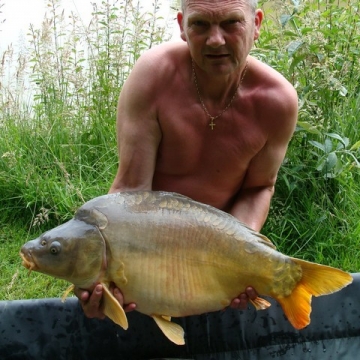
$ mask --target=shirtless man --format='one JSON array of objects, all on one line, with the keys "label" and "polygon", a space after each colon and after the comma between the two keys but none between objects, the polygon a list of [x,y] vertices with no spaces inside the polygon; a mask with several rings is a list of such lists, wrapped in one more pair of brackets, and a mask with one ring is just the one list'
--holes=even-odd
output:
[{"label": "shirtless man", "polygon": [[[117,115],[117,129],[120,164],[110,192],[129,190],[160,190],[177,192],[228,212],[258,232],[266,220],[279,168],[283,160],[297,120],[297,94],[289,82],[275,70],[249,55],[254,42],[258,37],[264,12],[256,8],[257,0],[182,0],[182,10],[177,17],[183,42],[171,42],[152,48],[141,56],[124,85],[119,99]],[[92,293],[79,289],[75,290],[87,317],[104,318],[100,305],[103,288],[98,284]],[[256,290],[249,287],[232,302],[231,307],[242,309],[246,308],[248,300],[256,298]],[[114,296],[123,304],[119,289],[113,288]],[[129,304],[124,308],[129,311],[135,308],[136,304]]]}]

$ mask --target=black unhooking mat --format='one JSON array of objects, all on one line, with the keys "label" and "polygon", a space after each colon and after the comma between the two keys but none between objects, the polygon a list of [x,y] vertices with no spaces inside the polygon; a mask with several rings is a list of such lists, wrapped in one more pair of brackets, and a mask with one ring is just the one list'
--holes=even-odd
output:
[{"label": "black unhooking mat", "polygon": [[11,301],[0,302],[0,360],[57,360],[96,360],[179,359],[213,360],[272,359],[311,359],[322,360],[326,359],[347,360],[360,359],[360,273],[353,274],[354,280],[353,284],[334,294],[313,299],[312,322],[305,330],[294,330],[284,316],[280,307],[270,299],[272,305],[268,310],[256,311],[251,307],[245,311],[229,310],[174,320],[184,327],[186,334],[186,346],[176,346],[164,336],[151,318],[136,312],[128,313],[129,329],[125,331],[108,320],[87,319],[75,298],[69,298],[64,304],[58,299]]}]

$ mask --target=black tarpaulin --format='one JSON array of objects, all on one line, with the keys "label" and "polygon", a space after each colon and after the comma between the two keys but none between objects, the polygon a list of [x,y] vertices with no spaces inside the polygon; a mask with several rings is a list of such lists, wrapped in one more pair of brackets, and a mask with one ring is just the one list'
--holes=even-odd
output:
[{"label": "black tarpaulin", "polygon": [[311,325],[300,331],[293,329],[285,317],[281,308],[275,301],[268,299],[273,304],[268,310],[256,311],[252,308],[245,311],[229,310],[172,320],[184,326],[186,334],[186,345],[180,346],[174,345],[165,337],[151,318],[136,312],[128,313],[129,329],[125,331],[109,320],[87,319],[75,298],[70,298],[64,303],[57,299],[6,301],[0,302],[0,360],[52,359],[80,360],[185,359],[207,360],[304,359],[324,360],[333,359],[350,360],[360,358],[360,273],[353,274],[354,282],[346,288],[334,294],[313,299],[313,310],[311,316]]}]

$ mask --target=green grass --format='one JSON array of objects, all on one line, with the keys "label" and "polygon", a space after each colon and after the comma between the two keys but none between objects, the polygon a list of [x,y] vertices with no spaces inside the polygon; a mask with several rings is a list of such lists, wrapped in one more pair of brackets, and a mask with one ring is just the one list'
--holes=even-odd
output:
[{"label": "green grass", "polygon": [[23,224],[15,223],[1,224],[0,239],[0,278],[1,300],[6,300],[29,299],[43,297],[60,297],[68,285],[65,281],[52,278],[39,273],[33,272],[29,274],[28,270],[22,267],[19,252],[22,245],[28,240],[30,240],[28,232]]},{"label": "green grass", "polygon": [[[134,3],[126,1],[103,2],[93,8],[93,18],[89,26],[85,26],[76,16],[64,17],[60,0],[50,0],[45,21],[41,28],[29,27],[29,47],[16,54],[11,47],[0,55],[0,127],[2,134],[0,141],[0,208],[1,270],[0,299],[14,299],[59,296],[66,287],[65,283],[35,272],[28,275],[28,271],[22,267],[19,252],[21,245],[48,229],[71,218],[75,210],[85,201],[108,192],[118,164],[115,128],[115,115],[117,99],[123,83],[136,60],[143,51],[171,37],[165,30],[167,22],[158,14],[160,1],[153,1],[153,12],[145,12]],[[27,77],[30,81],[31,94],[28,88]],[[0,9],[0,27],[2,22]]]},{"label": "green grass", "polygon": [[[4,61],[0,62],[0,126],[2,135],[0,139],[0,260],[1,267],[0,298],[9,300],[61,296],[68,284],[34,272],[29,275],[18,255],[21,245],[45,231],[71,218],[75,210],[85,201],[107,192],[117,169],[117,156],[115,130],[115,115],[117,98],[123,83],[136,60],[144,50],[167,39],[166,25],[157,14],[157,1],[152,13],[144,14],[127,2],[118,0],[112,6],[105,2],[94,10],[94,22],[87,28],[76,18],[63,18],[60,0],[52,0],[48,19],[53,26],[39,29],[30,28],[28,53],[13,54],[10,50],[0,55]],[[360,16],[357,1],[303,1],[261,1],[266,5],[266,17],[260,38],[252,53],[282,73],[297,89],[300,102],[298,127],[290,144],[286,159],[280,171],[270,213],[263,232],[286,254],[356,272],[360,271],[360,126],[360,66],[358,60],[358,46],[360,39]],[[26,74],[30,74],[30,85],[25,82]],[[29,85],[32,92],[29,100]]]}]

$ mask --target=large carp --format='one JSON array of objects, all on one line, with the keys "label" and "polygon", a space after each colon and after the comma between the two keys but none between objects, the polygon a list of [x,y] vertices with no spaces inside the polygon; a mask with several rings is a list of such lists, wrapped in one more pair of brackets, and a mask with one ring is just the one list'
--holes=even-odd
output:
[{"label": "large carp", "polygon": [[[79,208],[73,219],[47,232],[22,246],[20,253],[26,268],[64,279],[81,288],[89,288],[96,283],[102,283],[104,288],[103,307],[106,315],[126,330],[128,326],[125,312],[108,289],[112,281],[121,289],[126,303],[136,302],[136,310],[152,317],[167,337],[177,344],[184,344],[184,333],[180,326],[170,321],[172,317],[179,317],[210,312],[223,309],[249,285],[253,286],[259,294],[272,297],[278,301],[291,324],[299,330],[310,323],[311,297],[329,294],[339,290],[352,282],[352,278],[349,274],[337,269],[289,257],[275,250],[274,246],[265,236],[253,231],[227,213],[175,193],[143,191],[134,191],[101,196],[89,201]],[[258,310],[266,308],[271,305],[259,296],[253,303]]]}]

